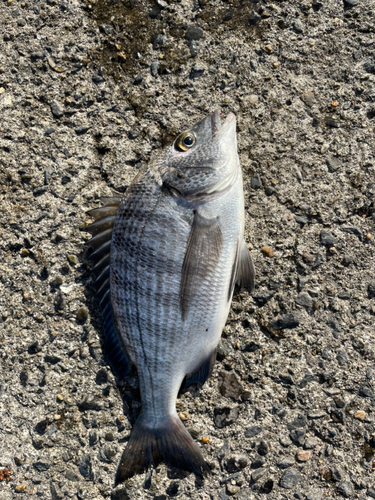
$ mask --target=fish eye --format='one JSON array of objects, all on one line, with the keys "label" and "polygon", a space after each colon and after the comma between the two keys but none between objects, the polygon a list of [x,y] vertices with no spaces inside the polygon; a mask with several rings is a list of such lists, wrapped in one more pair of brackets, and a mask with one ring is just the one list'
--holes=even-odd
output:
[{"label": "fish eye", "polygon": [[196,141],[194,134],[190,132],[187,132],[182,134],[176,139],[175,145],[176,149],[183,151],[186,151],[194,146]]}]

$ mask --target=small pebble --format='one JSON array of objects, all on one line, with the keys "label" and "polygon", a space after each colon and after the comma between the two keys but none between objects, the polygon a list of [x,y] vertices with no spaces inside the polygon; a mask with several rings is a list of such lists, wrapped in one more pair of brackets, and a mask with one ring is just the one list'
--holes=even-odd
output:
[{"label": "small pebble", "polygon": [[311,455],[311,452],[307,450],[302,450],[298,452],[297,452],[296,456],[298,461],[303,462],[305,462],[309,460]]},{"label": "small pebble", "polygon": [[363,421],[365,419],[366,415],[366,413],[364,411],[360,410],[358,410],[355,414],[354,416],[355,418]]},{"label": "small pebble", "polygon": [[87,320],[89,315],[88,309],[84,306],[80,308],[79,309],[77,312],[77,318],[78,320],[83,322]]},{"label": "small pebble", "polygon": [[202,28],[198,26],[190,26],[187,30],[185,36],[185,37],[188,41],[195,40],[199,40],[202,38],[203,32]]},{"label": "small pebble", "polygon": [[74,265],[78,264],[78,259],[75,255],[71,254],[68,254],[67,257],[68,261],[72,264]]},{"label": "small pebble", "polygon": [[366,234],[366,239],[369,240],[372,238],[372,235],[369,233]]},{"label": "small pebble", "polygon": [[320,233],[320,239],[322,244],[326,246],[331,246],[336,244],[337,242],[338,244],[338,239],[335,237],[330,233],[326,231],[322,230]]},{"label": "small pebble", "polygon": [[345,498],[351,498],[354,493],[354,491],[353,484],[349,481],[342,481],[337,487],[337,491]]},{"label": "small pebble", "polygon": [[20,493],[25,493],[27,490],[27,486],[23,484],[19,485],[18,484],[15,488],[15,492]]},{"label": "small pebble", "polygon": [[293,469],[289,469],[284,472],[284,473],[281,478],[280,483],[279,483],[281,488],[287,489],[291,489],[298,484],[299,480],[300,482],[301,475],[298,470]]},{"label": "small pebble", "polygon": [[236,494],[240,489],[240,487],[236,485],[234,485],[228,484],[227,487],[228,492],[231,494]]},{"label": "small pebble", "polygon": [[273,257],[275,256],[275,252],[274,251],[271,247],[267,246],[265,246],[261,248],[261,250],[262,252],[269,257]]},{"label": "small pebble", "polygon": [[293,24],[294,31],[297,33],[302,33],[303,31],[303,25],[302,23],[298,18]]},{"label": "small pebble", "polygon": [[208,437],[203,436],[201,439],[203,443],[207,444],[210,441]]},{"label": "small pebble", "polygon": [[64,111],[62,106],[58,101],[54,100],[53,100],[50,105],[51,109],[53,115],[58,118],[62,116],[63,116]]},{"label": "small pebble", "polygon": [[254,189],[258,189],[262,187],[262,182],[259,173],[255,173],[251,179],[251,187]]}]

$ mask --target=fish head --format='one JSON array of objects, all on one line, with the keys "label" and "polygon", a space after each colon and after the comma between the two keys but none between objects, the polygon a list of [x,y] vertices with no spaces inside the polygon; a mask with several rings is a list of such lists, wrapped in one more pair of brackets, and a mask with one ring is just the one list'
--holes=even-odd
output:
[{"label": "fish head", "polygon": [[236,119],[234,114],[230,113],[223,123],[221,119],[221,114],[219,110],[215,110],[214,112],[177,137],[173,144],[167,148],[166,154],[160,168],[160,172],[163,184],[176,196],[191,201],[203,201],[222,194],[231,188],[241,174],[237,149],[236,126]]}]

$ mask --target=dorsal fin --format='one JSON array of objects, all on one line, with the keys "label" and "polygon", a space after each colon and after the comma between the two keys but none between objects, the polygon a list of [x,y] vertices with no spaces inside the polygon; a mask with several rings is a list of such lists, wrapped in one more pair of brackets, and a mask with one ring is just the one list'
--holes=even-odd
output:
[{"label": "dorsal fin", "polygon": [[105,337],[104,348],[104,353],[115,375],[119,378],[123,378],[130,370],[130,362],[124,346],[116,329],[111,303],[110,294],[110,247],[112,234],[112,230],[121,200],[121,197],[113,196],[115,197],[100,198],[105,206],[88,211],[87,214],[95,219],[95,222],[87,226],[86,230],[91,233],[93,237],[88,243],[88,248],[95,250],[88,257],[94,264],[92,271],[96,279],[94,285],[96,289],[103,320],[103,328]]}]

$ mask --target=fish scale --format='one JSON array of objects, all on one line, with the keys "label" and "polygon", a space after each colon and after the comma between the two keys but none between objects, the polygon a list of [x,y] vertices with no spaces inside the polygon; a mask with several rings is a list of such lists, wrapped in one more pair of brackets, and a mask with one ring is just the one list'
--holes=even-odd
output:
[{"label": "fish scale", "polygon": [[[101,288],[101,306],[106,313],[104,327],[114,361],[112,365],[121,374],[127,373],[129,361],[137,367],[142,405],[142,411],[135,424],[119,465],[116,483],[163,461],[178,468],[200,475],[209,469],[198,446],[186,430],[176,413],[176,398],[181,387],[194,383],[203,384],[212,371],[220,336],[228,315],[235,281],[253,289],[255,270],[244,240],[244,208],[242,178],[237,151],[235,117],[231,113],[222,125],[218,109],[177,138],[173,144],[161,152],[142,169],[124,195],[115,216],[111,204],[91,212],[97,220],[88,228],[94,236],[92,246],[100,259],[107,250],[106,240],[111,239],[109,266],[106,258],[96,264],[102,274],[96,279]],[[110,280],[105,280],[109,270]]]}]

